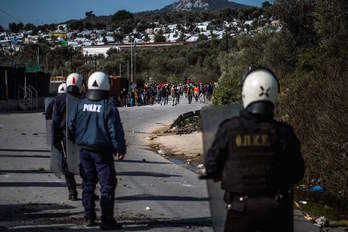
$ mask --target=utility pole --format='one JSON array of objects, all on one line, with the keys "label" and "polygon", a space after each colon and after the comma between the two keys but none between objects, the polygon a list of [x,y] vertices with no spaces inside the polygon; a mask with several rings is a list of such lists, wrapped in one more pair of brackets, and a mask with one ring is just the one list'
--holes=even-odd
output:
[{"label": "utility pole", "polygon": [[39,72],[40,70],[40,48],[38,45],[37,52],[37,65],[39,68]]},{"label": "utility pole", "polygon": [[94,70],[96,73],[97,66],[96,55],[94,55]]},{"label": "utility pole", "polygon": [[136,82],[136,43],[134,40],[134,73],[133,82]]},{"label": "utility pole", "polygon": [[128,82],[130,79],[130,73],[129,64],[129,60],[127,60],[127,74]]},{"label": "utility pole", "polygon": [[131,81],[133,84],[133,69],[134,71],[133,66],[133,41],[131,44],[131,65],[130,69],[132,70],[130,70],[131,76]]},{"label": "utility pole", "polygon": [[72,61],[73,51],[71,47],[70,49],[70,69],[71,69],[70,71],[72,74],[73,70],[72,65]]},{"label": "utility pole", "polygon": [[48,53],[46,53],[46,72],[48,72]]}]

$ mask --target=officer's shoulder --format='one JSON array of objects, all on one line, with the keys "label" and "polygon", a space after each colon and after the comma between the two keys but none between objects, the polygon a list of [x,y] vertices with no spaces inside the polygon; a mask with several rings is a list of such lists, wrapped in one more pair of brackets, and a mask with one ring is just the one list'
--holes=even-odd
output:
[{"label": "officer's shoulder", "polygon": [[221,128],[230,127],[235,127],[237,126],[239,122],[238,117],[233,117],[226,119],[220,123],[219,127]]},{"label": "officer's shoulder", "polygon": [[55,102],[60,102],[65,101],[66,97],[66,96],[65,92],[64,94],[60,94],[55,97]]},{"label": "officer's shoulder", "polygon": [[293,127],[289,124],[287,122],[281,121],[277,121],[277,125],[280,130],[286,132],[293,132]]},{"label": "officer's shoulder", "polygon": [[106,98],[106,104],[108,107],[117,108],[117,105],[115,99],[111,97],[110,96],[107,100]]}]

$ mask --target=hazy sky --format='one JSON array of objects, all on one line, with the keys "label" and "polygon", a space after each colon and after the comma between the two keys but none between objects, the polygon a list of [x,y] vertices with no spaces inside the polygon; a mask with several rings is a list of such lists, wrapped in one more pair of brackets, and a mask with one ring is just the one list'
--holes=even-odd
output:
[{"label": "hazy sky", "polygon": [[[85,17],[85,12],[91,10],[98,16],[101,15],[110,15],[121,9],[125,9],[134,12],[149,10],[159,9],[176,1],[177,0],[0,0],[0,25],[7,29],[9,22],[18,22],[38,24],[53,23],[57,23],[66,21],[70,19],[77,19]],[[235,0],[235,2],[258,6],[260,6],[264,0]]]}]

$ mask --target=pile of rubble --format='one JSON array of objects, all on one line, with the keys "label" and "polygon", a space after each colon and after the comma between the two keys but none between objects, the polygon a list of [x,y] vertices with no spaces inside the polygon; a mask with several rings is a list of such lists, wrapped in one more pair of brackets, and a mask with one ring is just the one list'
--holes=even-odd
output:
[{"label": "pile of rubble", "polygon": [[175,133],[176,134],[190,134],[197,131],[200,131],[201,129],[200,111],[196,111],[194,112],[190,112],[180,115],[171,126],[170,131]]}]

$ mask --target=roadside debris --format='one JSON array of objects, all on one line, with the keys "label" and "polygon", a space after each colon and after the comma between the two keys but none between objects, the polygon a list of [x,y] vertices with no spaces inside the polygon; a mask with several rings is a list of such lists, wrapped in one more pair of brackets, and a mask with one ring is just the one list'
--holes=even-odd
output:
[{"label": "roadside debris", "polygon": [[319,185],[317,185],[311,188],[311,192],[318,192],[322,193],[323,192],[323,188]]},{"label": "roadside debris", "polygon": [[163,149],[159,149],[158,151],[158,155],[159,153],[160,155],[165,156],[167,154]]},{"label": "roadside debris", "polygon": [[300,204],[306,205],[308,202],[306,201],[299,201]]},{"label": "roadside debris", "polygon": [[318,227],[322,227],[326,225],[327,224],[327,220],[326,217],[322,216],[318,218],[315,220],[315,221],[314,225]]},{"label": "roadside debris", "polygon": [[307,221],[312,222],[313,220],[313,219],[310,215],[306,214],[304,217]]},{"label": "roadside debris", "polygon": [[198,169],[203,169],[204,167],[204,165],[202,164],[200,164],[198,165],[197,166]]},{"label": "roadside debris", "polygon": [[146,211],[150,211],[151,209],[148,205],[146,208]]}]

